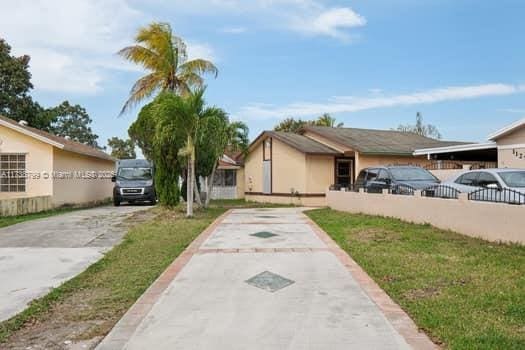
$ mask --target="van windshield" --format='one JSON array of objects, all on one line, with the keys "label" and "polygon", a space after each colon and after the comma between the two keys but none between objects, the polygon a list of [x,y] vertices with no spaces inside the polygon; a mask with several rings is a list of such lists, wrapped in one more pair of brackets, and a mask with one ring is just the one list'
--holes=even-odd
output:
[{"label": "van windshield", "polygon": [[119,179],[130,180],[151,180],[152,178],[152,173],[151,168],[120,168],[118,169],[118,173],[117,175]]},{"label": "van windshield", "polygon": [[437,182],[436,178],[432,174],[425,170],[421,168],[389,168],[390,171],[394,179],[400,181],[426,181]]}]

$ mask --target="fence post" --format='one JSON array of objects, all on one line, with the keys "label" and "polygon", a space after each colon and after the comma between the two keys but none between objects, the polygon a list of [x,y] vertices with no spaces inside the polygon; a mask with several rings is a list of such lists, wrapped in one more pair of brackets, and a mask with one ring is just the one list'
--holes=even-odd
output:
[{"label": "fence post", "polygon": [[468,193],[458,193],[458,200],[461,202],[468,202]]},{"label": "fence post", "polygon": [[382,194],[384,195],[388,195],[389,193],[389,189],[385,188],[386,189],[382,189]]}]

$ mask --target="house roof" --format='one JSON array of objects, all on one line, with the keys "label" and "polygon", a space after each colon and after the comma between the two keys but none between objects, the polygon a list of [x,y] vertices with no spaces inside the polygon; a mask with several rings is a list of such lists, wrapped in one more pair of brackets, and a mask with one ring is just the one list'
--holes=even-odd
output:
[{"label": "house roof", "polygon": [[515,130],[525,126],[525,118],[522,119],[517,121],[489,135],[489,140],[494,141],[515,131]]},{"label": "house roof", "polygon": [[447,153],[462,152],[475,151],[484,150],[497,149],[497,144],[493,142],[489,142],[485,143],[477,143],[456,145],[450,146],[430,148],[419,149],[415,150],[413,154],[416,156],[421,155],[426,155]]},{"label": "house roof", "polygon": [[115,161],[114,158],[102,151],[86,145],[58,136],[49,133],[44,131],[21,124],[14,120],[0,115],[0,125],[16,131],[63,150],[87,156],[111,161]]},{"label": "house roof", "polygon": [[304,136],[297,134],[289,132],[273,131],[264,131],[254,140],[250,146],[250,149],[256,144],[264,139],[265,135],[276,139],[301,152],[306,154],[315,155],[340,155],[340,152],[329,147],[323,144]]},{"label": "house roof", "polygon": [[340,128],[313,126],[305,126],[303,130],[320,136],[346,147],[350,148],[363,154],[390,155],[413,155],[413,152],[418,149],[451,146],[465,144],[464,142],[448,141],[442,141],[422,136],[414,133],[391,130],[364,129],[352,128]]}]

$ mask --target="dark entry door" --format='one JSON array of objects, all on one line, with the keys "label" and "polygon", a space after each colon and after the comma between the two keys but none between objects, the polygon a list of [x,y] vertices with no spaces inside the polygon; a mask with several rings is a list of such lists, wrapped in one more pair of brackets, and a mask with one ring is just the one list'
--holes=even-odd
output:
[{"label": "dark entry door", "polygon": [[335,184],[341,187],[349,187],[353,184],[354,166],[354,158],[336,158],[335,163]]}]

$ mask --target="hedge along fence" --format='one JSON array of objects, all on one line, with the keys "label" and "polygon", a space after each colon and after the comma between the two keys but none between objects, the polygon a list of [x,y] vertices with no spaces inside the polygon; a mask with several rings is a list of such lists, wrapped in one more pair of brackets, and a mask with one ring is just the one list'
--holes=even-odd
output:
[{"label": "hedge along fence", "polygon": [[360,192],[327,191],[326,199],[329,207],[335,210],[397,218],[414,223],[429,224],[442,229],[446,229],[470,236],[477,237],[490,241],[513,242],[525,244],[525,205],[514,205],[498,203],[470,201],[467,194],[459,194],[458,199],[449,199],[426,197],[422,197],[417,190],[414,195],[399,195],[384,193],[377,194]]},{"label": "hedge along fence", "polygon": [[51,196],[38,196],[34,197],[20,198],[4,199],[0,199],[0,216],[13,216],[39,212],[49,210],[53,208]]}]

